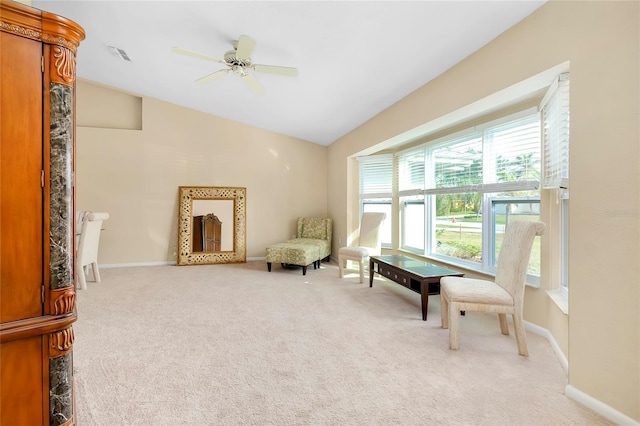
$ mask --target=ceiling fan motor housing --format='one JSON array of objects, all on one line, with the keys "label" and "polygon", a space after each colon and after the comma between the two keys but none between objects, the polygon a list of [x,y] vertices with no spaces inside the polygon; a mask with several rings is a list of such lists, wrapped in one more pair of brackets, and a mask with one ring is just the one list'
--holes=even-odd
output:
[{"label": "ceiling fan motor housing", "polygon": [[251,59],[249,58],[241,59],[237,57],[237,52],[234,50],[230,50],[225,53],[224,58],[225,62],[232,67],[234,66],[249,67],[251,66]]}]

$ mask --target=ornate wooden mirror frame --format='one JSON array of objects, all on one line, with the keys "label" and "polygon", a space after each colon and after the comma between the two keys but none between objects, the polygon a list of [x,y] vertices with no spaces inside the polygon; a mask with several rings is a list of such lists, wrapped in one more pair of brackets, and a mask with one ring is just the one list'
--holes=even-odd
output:
[{"label": "ornate wooden mirror frame", "polygon": [[[246,235],[245,231],[246,221],[246,188],[240,187],[194,187],[180,186],[178,197],[178,250],[177,265],[197,265],[223,263],[233,263],[246,262]],[[233,205],[233,249],[214,252],[194,252],[192,233],[194,210],[193,202],[197,200],[230,200]]]}]

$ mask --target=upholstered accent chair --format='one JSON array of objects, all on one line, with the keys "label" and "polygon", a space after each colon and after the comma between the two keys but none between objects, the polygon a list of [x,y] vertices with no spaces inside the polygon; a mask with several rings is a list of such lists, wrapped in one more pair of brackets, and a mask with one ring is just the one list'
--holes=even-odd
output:
[{"label": "upholstered accent chair", "polygon": [[332,220],[328,218],[304,218],[300,217],[297,222],[297,229],[296,238],[272,245],[266,248],[265,260],[266,260],[268,271],[271,272],[272,263],[280,263],[284,266],[293,265],[302,267],[303,275],[306,275],[307,266],[313,264],[314,268],[320,267],[321,260],[329,258],[331,253]]},{"label": "upholstered accent chair", "polygon": [[339,262],[339,276],[341,279],[344,275],[344,269],[348,260],[358,262],[360,283],[364,283],[364,267],[370,256],[375,255],[380,255],[381,251],[381,226],[386,217],[386,213],[379,213],[370,212],[362,214],[358,238],[350,245],[339,249],[338,264]]},{"label": "upholstered accent chair", "polygon": [[101,229],[103,222],[109,218],[109,214],[102,212],[90,212],[86,214],[82,223],[76,257],[76,264],[77,284],[80,289],[87,289],[85,273],[89,272],[85,270],[85,266],[91,265],[95,281],[100,282],[101,280],[97,261],[100,236]]},{"label": "upholstered accent chair", "polygon": [[306,218],[300,217],[297,222],[297,231],[296,238],[288,241],[290,243],[312,245],[318,247],[318,260],[328,260],[331,253],[332,231],[332,220],[329,218]]},{"label": "upholstered accent chair", "polygon": [[535,237],[543,234],[547,226],[541,222],[514,221],[507,225],[497,263],[497,269],[494,281],[457,277],[442,277],[440,284],[442,328],[449,328],[449,345],[451,350],[457,350],[459,346],[459,324],[461,311],[471,311],[497,313],[502,334],[509,335],[509,330],[506,315],[512,315],[519,354],[523,356],[528,356],[527,342],[523,316],[523,303],[527,270],[532,247]]}]

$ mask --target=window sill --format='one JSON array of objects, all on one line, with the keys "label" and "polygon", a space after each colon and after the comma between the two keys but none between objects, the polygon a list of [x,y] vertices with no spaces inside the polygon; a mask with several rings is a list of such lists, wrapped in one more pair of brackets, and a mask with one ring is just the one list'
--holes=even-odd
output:
[{"label": "window sill", "polygon": [[567,315],[569,314],[568,299],[561,290],[547,290],[547,294],[551,299],[564,314]]},{"label": "window sill", "polygon": [[[427,262],[433,262],[442,266],[462,270],[467,273],[470,273],[471,277],[488,280],[495,280],[495,273],[480,270],[470,267],[469,263],[451,261],[442,259],[442,258],[423,255],[418,254],[401,248],[397,250],[399,253],[408,255]],[[535,288],[540,288],[539,279],[538,277],[533,277],[527,276],[527,280],[524,284],[528,287]]]}]

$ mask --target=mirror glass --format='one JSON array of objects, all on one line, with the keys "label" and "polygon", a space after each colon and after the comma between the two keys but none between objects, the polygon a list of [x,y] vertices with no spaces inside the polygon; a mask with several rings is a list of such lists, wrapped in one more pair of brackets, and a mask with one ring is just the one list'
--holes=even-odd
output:
[{"label": "mirror glass", "polygon": [[233,251],[233,200],[192,200],[192,215],[194,219],[192,227],[192,252],[206,252],[229,251]]},{"label": "mirror glass", "polygon": [[181,187],[179,188],[178,251],[177,265],[189,265],[242,262],[246,261],[245,245],[245,231],[246,189],[238,187]]}]

